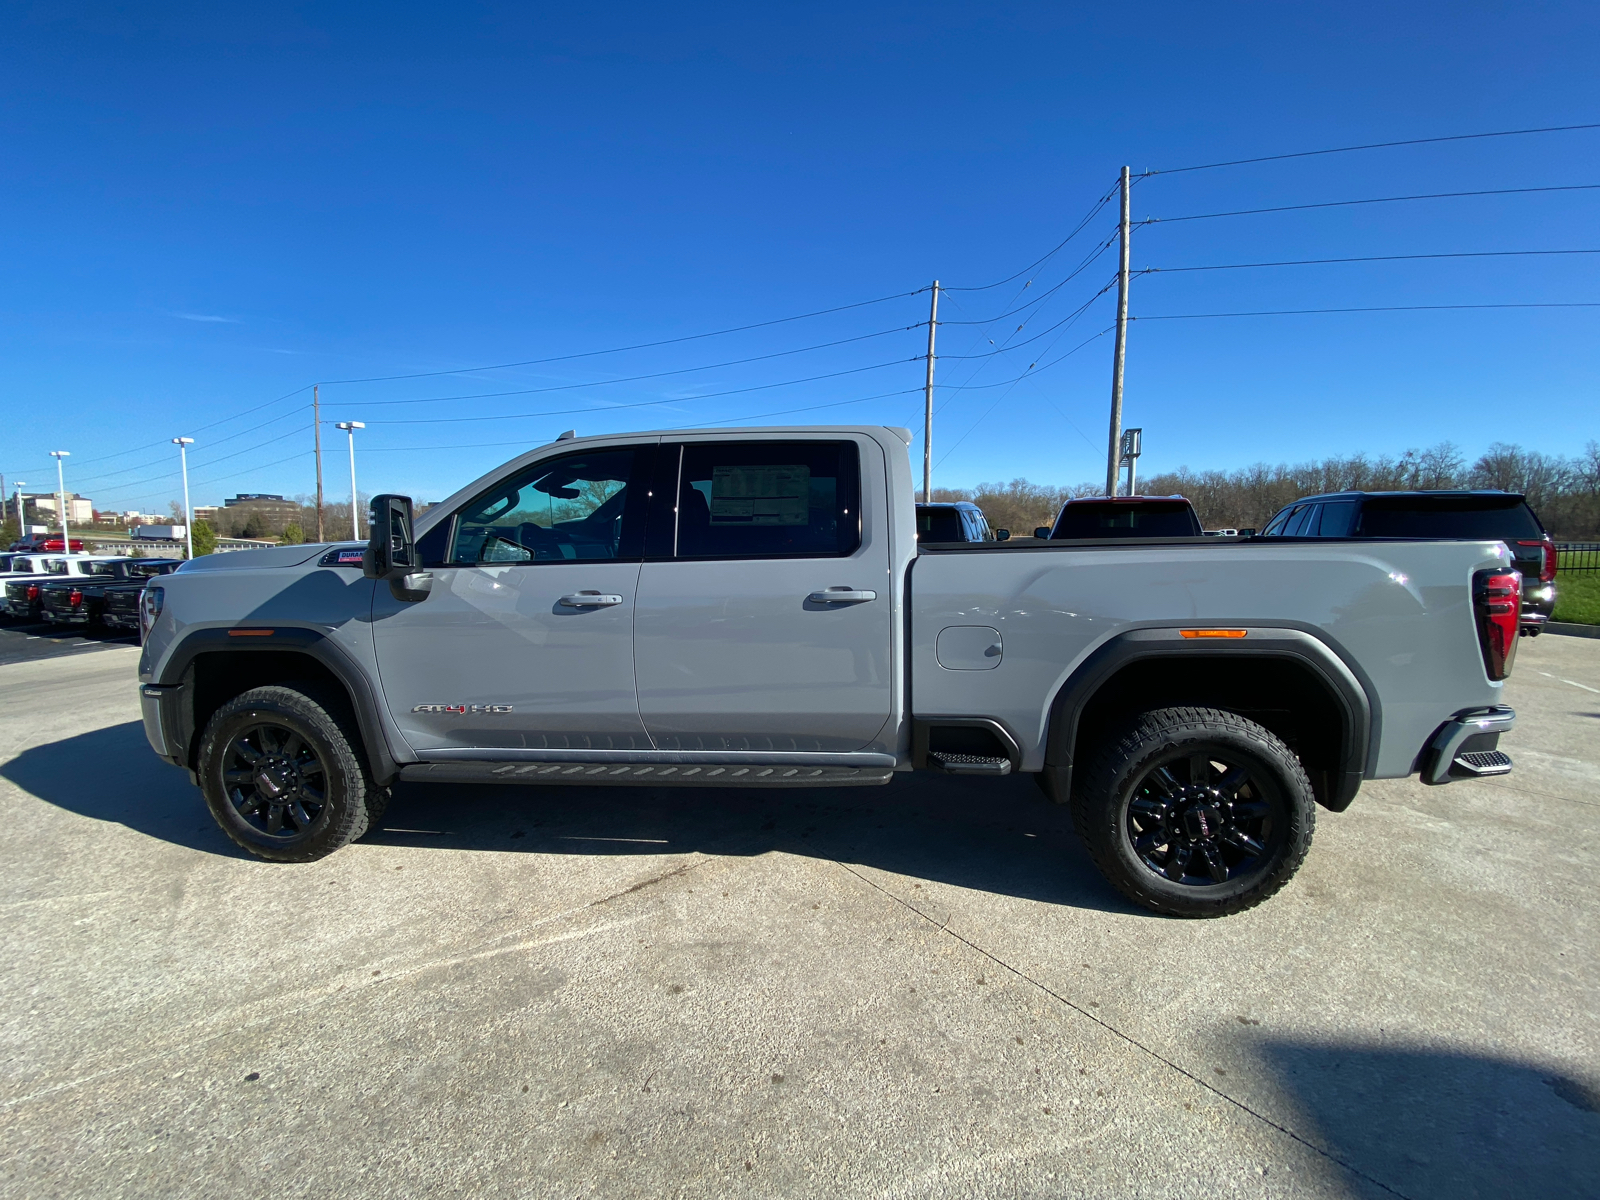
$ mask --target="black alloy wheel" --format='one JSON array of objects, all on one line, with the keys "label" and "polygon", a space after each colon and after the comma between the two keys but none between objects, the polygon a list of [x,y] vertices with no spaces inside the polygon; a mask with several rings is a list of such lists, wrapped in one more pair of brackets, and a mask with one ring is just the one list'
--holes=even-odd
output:
[{"label": "black alloy wheel", "polygon": [[296,683],[252,688],[222,705],[207,722],[195,766],[208,807],[226,835],[247,852],[274,862],[306,862],[318,859],[362,836],[380,817],[389,792],[372,782],[353,717],[344,698],[319,683]]},{"label": "black alloy wheel", "polygon": [[1272,732],[1235,712],[1201,707],[1170,707],[1140,713],[1104,744],[1081,779],[1075,780],[1071,799],[1075,824],[1098,868],[1125,896],[1153,912],[1179,917],[1217,917],[1250,909],[1278,891],[1294,876],[1310,847],[1315,823],[1315,800],[1304,767],[1294,752]]},{"label": "black alloy wheel", "polygon": [[1252,766],[1229,748],[1213,747],[1179,749],[1150,770],[1134,785],[1124,829],[1134,852],[1149,869],[1167,880],[1189,886],[1223,884],[1255,871],[1266,858],[1285,820],[1279,791],[1252,775]]},{"label": "black alloy wheel", "polygon": [[229,800],[238,814],[259,835],[286,845],[309,838],[327,808],[327,771],[314,748],[299,734],[283,723],[264,720],[235,732],[224,751],[223,778]]}]

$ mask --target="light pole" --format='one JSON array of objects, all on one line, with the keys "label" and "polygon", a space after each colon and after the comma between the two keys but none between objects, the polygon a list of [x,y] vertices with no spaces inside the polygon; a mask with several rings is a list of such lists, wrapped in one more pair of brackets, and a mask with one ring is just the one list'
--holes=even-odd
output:
[{"label": "light pole", "polygon": [[186,437],[174,437],[171,442],[179,446],[183,486],[187,555],[190,560],[194,559],[193,542],[193,521],[187,473],[186,446],[193,443],[194,439]]},{"label": "light pole", "polygon": [[19,541],[24,535],[24,509],[21,488],[26,485],[26,481],[14,481],[15,490],[15,499]]},{"label": "light pole", "polygon": [[349,439],[349,452],[352,494],[352,505],[351,509],[353,540],[360,541],[359,505],[356,480],[353,435],[355,430],[365,428],[364,423],[358,421],[336,422],[336,428],[346,431]]},{"label": "light pole", "polygon": [[70,539],[69,534],[66,496],[64,486],[63,459],[71,454],[66,451],[49,452],[56,459],[58,467],[58,502],[60,506],[59,513],[63,544],[63,554],[70,554]]}]

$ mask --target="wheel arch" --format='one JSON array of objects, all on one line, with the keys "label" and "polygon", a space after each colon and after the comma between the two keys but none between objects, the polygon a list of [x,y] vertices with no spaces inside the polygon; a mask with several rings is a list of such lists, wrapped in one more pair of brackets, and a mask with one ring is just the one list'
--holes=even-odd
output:
[{"label": "wheel arch", "polygon": [[198,629],[184,636],[167,656],[158,681],[171,759],[194,771],[201,735],[212,714],[232,698],[254,687],[295,682],[317,682],[343,701],[357,729],[374,781],[384,787],[399,775],[399,766],[385,738],[379,706],[364,671],[343,649],[316,629],[251,626],[247,635],[230,628]]},{"label": "wheel arch", "polygon": [[1318,803],[1334,812],[1346,810],[1375,761],[1382,716],[1374,691],[1337,649],[1304,629],[1239,625],[1245,637],[1183,639],[1177,626],[1136,629],[1116,635],[1095,649],[1062,683],[1051,703],[1042,783],[1053,798],[1064,801],[1070,796],[1074,766],[1081,765],[1098,737],[1138,711],[1180,704],[1222,708],[1256,720],[1295,748],[1311,778]]}]

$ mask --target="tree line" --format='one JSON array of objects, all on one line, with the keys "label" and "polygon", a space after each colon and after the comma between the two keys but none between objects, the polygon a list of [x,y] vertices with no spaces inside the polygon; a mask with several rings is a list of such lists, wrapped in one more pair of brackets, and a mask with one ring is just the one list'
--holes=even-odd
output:
[{"label": "tree line", "polygon": [[[1559,540],[1592,540],[1600,538],[1600,443],[1590,441],[1583,452],[1570,458],[1497,442],[1472,462],[1451,442],[1394,456],[1360,454],[1295,464],[1258,464],[1233,470],[1194,471],[1187,467],[1139,479],[1137,488],[1142,495],[1183,495],[1192,502],[1205,529],[1263,527],[1276,511],[1302,496],[1345,490],[1381,491],[1426,489],[1491,488],[1524,494],[1548,531]],[[982,508],[992,527],[1009,529],[1018,537],[1050,523],[1068,498],[1103,495],[1103,485],[1093,483],[1063,486],[1036,484],[1020,477],[1007,483],[983,483],[972,489],[935,488],[934,500],[970,500]]]}]

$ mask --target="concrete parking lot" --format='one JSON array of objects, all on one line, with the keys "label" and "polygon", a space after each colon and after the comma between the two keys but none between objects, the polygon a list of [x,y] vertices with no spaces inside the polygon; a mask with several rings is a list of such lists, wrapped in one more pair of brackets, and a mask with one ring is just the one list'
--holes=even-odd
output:
[{"label": "concrete parking lot", "polygon": [[7,1196],[571,1196],[1174,1197],[1178,1196],[1539,1197],[1600,1195],[1600,641],[1551,636],[1524,642],[1507,698],[1519,711],[1510,778],[1429,789],[1409,780],[1368,785],[1347,814],[1322,814],[1310,860],[1292,885],[1260,910],[1219,922],[1166,921],[1131,908],[1095,874],[1065,818],[1025,777],[986,782],[917,776],[883,789],[804,793],[401,787],[381,831],[319,864],[275,867],[244,857],[221,836],[185,776],[150,755],[137,722],[133,648],[116,643],[11,654],[11,630],[0,635],[0,902],[4,902],[0,1103],[0,1188]]}]

